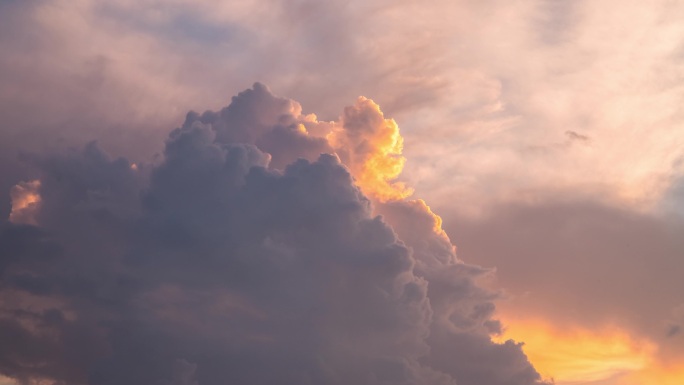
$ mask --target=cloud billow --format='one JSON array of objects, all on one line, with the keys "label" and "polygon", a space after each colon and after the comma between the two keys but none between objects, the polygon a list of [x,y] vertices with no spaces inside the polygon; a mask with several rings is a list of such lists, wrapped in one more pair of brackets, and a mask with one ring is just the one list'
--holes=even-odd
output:
[{"label": "cloud billow", "polygon": [[[495,294],[477,285],[477,279],[491,271],[459,261],[437,218],[423,202],[401,197],[383,201],[387,191],[404,191],[391,172],[366,184],[353,173],[386,169],[342,163],[329,134],[343,138],[343,122],[319,122],[313,115],[302,115],[298,103],[274,96],[264,85],[256,84],[219,112],[189,113],[185,123],[169,135],[161,164],[135,166],[123,158],[111,158],[92,143],[81,150],[55,155],[33,155],[28,161],[40,176],[39,182],[24,185],[16,194],[36,194],[17,219],[1,223],[0,243],[0,373],[22,384],[129,384],[133,385],[304,384],[529,385],[543,383],[516,343],[495,344],[489,337],[501,329],[492,317]],[[372,117],[354,126],[354,149],[344,149],[362,159],[373,159],[395,128],[374,103],[361,99],[350,112]],[[395,139],[390,144],[396,153],[401,147]]]}]

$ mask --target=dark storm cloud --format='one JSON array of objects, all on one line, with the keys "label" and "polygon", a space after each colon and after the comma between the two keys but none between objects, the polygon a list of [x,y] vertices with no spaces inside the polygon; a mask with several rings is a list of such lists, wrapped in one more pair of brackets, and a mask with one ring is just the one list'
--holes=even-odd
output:
[{"label": "dark storm cloud", "polygon": [[109,157],[93,142],[81,150],[27,158],[39,178],[41,200],[34,215],[38,226],[4,221],[0,233],[0,373],[26,385],[43,380],[57,384],[203,385],[222,384],[398,384],[521,385],[540,384],[539,377],[516,343],[494,344],[488,336],[501,330],[492,316],[496,294],[479,287],[476,281],[490,271],[458,261],[446,235],[438,231],[437,219],[421,201],[400,201],[376,205],[387,219],[374,215],[372,205],[334,154],[311,155],[316,151],[329,152],[325,141],[304,135],[296,124],[303,124],[296,102],[274,96],[258,83],[218,113],[190,114],[184,124],[169,135],[161,164],[135,166],[125,159]]}]

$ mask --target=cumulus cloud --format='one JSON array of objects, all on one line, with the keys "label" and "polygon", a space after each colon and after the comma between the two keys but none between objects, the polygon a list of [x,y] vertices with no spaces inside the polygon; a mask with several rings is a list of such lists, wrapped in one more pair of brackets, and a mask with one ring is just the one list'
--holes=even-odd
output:
[{"label": "cumulus cloud", "polygon": [[[313,115],[302,115],[299,103],[275,96],[262,84],[255,84],[218,112],[189,113],[183,125],[169,134],[160,162],[134,165],[126,159],[109,157],[94,142],[79,150],[27,156],[40,181],[16,185],[13,213],[29,208],[27,196],[40,196],[40,204],[31,206],[31,222],[18,214],[3,222],[0,234],[0,342],[0,373],[22,384],[141,384],[204,385],[232,383],[253,384],[351,384],[530,385],[543,383],[516,342],[494,343],[489,337],[502,331],[493,316],[495,294],[478,283],[492,271],[460,261],[436,217],[424,202],[376,194],[377,183],[402,191],[393,181],[399,172],[385,173],[384,165],[364,165],[388,156],[391,170],[400,166],[401,141],[394,121],[386,120],[376,104],[362,97],[335,122],[320,122]],[[367,183],[368,173],[375,170],[382,175]]]},{"label": "cumulus cloud", "polygon": [[352,171],[357,179],[359,184],[363,186],[365,191],[381,200],[401,199],[410,195],[411,191],[400,182],[394,181],[403,170],[405,159],[402,155],[403,141],[396,122],[390,119],[385,119],[377,104],[366,98],[360,96],[355,106],[346,107],[340,123],[342,127],[334,130],[330,136],[330,141],[344,162]]},{"label": "cumulus cloud", "polygon": [[[49,254],[65,247],[100,256],[101,236],[84,239],[80,234],[106,233],[117,239],[106,246],[122,255],[133,242],[122,229],[158,221],[160,227],[182,212],[203,231],[218,231],[208,222],[190,215],[194,210],[219,215],[206,208],[225,198],[221,193],[193,192],[191,184],[167,177],[182,168],[187,180],[198,181],[210,174],[217,189],[246,182],[242,172],[252,164],[280,173],[300,158],[316,163],[320,153],[335,153],[387,223],[412,253],[440,261],[456,261],[451,244],[439,232],[440,222],[421,201],[379,202],[405,197],[412,189],[438,212],[445,214],[465,260],[498,267],[499,279],[514,292],[544,292],[542,303],[529,307],[545,318],[588,325],[587,318],[610,318],[614,309],[628,324],[657,306],[652,326],[629,328],[629,332],[656,339],[669,347],[680,343],[682,317],[676,306],[676,258],[682,250],[667,232],[682,232],[676,218],[684,213],[682,146],[682,48],[684,3],[665,0],[643,2],[528,0],[451,1],[417,2],[378,0],[290,0],[222,2],[207,0],[74,0],[30,1],[0,0],[0,204],[0,219],[10,218],[14,229],[34,223],[42,230],[32,252]],[[254,79],[261,79],[318,114],[305,113],[297,102],[272,96],[259,85],[241,94],[224,110],[226,90],[244,89]],[[465,327],[472,324],[467,310],[451,317],[447,306],[438,310],[434,278],[428,288],[433,316]],[[561,267],[592,283],[610,275],[617,282],[599,296],[565,276]],[[361,94],[371,97],[402,126],[403,141],[395,126],[370,100],[353,105],[338,118],[339,108]],[[553,293],[585,310],[561,317]],[[196,160],[177,155],[204,142],[214,143]],[[189,109],[201,112],[188,115],[185,123],[164,148],[168,128],[179,124]],[[618,292],[631,292],[633,286],[644,289],[633,298],[657,305],[632,304]],[[150,216],[151,209],[173,204],[179,212]],[[414,274],[429,275],[425,260],[415,258]],[[185,231],[170,229],[165,237],[182,244]],[[200,159],[214,162],[214,170],[192,171]],[[491,280],[491,272],[475,268],[471,279]],[[636,255],[630,240],[653,247]],[[557,251],[566,257],[561,264],[543,258]],[[358,130],[347,129],[362,116],[371,119]],[[149,190],[153,181],[180,194]],[[525,265],[542,259],[545,275]],[[657,280],[658,264],[674,267]],[[595,298],[605,306],[582,304],[583,297]],[[569,231],[578,222],[594,231]],[[9,245],[27,239],[17,234],[7,239]],[[496,322],[483,321],[489,331],[500,330]],[[93,181],[85,191],[79,190],[83,178]],[[50,155],[26,157],[17,150]],[[126,158],[118,161],[104,155],[105,151]],[[613,238],[631,239],[619,248]],[[102,224],[85,214],[97,211]],[[88,149],[63,153],[65,147]],[[648,379],[635,383],[667,383]],[[472,314],[489,311],[483,305]],[[397,174],[407,157],[403,175]]]}]

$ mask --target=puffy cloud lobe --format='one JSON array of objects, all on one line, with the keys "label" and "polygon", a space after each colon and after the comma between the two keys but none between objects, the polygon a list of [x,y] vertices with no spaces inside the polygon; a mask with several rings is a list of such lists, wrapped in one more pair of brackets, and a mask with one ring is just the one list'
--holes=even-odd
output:
[{"label": "puffy cloud lobe", "polygon": [[403,139],[400,134],[398,126],[394,120],[385,118],[378,105],[371,100],[364,97],[359,97],[355,106],[346,107],[341,118],[340,126],[331,133],[330,138],[333,145],[345,164],[351,169],[364,191],[382,201],[403,199],[412,193],[403,183],[393,181],[400,175],[406,159],[401,155],[403,148]]},{"label": "puffy cloud lobe", "polygon": [[405,158],[401,155],[403,148],[403,139],[394,120],[385,118],[378,105],[369,99],[360,96],[354,106],[347,107],[338,121],[320,122],[314,114],[303,115],[301,105],[295,101],[275,96],[263,84],[255,83],[252,89],[246,90],[234,97],[230,105],[218,112],[208,111],[201,114],[190,111],[182,128],[188,128],[197,123],[209,125],[215,132],[217,143],[250,143],[272,156],[270,167],[280,169],[300,158],[314,160],[322,153],[336,153],[355,176],[357,184],[363,187],[365,193],[381,200],[401,199],[410,195],[411,191],[403,183],[395,181],[403,169]]},{"label": "puffy cloud lobe", "polygon": [[498,320],[493,319],[495,294],[479,286],[477,280],[492,274],[490,270],[460,262],[455,255],[455,250],[446,234],[441,229],[441,220],[422,200],[396,201],[377,205],[377,211],[381,212],[399,235],[412,248],[416,262],[415,272],[429,282],[428,295],[434,315],[430,334],[427,341],[432,351],[424,359],[434,368],[449,374],[460,384],[528,384],[537,383],[539,375],[529,364],[521,351],[521,345],[509,340],[502,345],[492,344],[489,335],[501,333],[501,326]]},{"label": "puffy cloud lobe", "polygon": [[[44,379],[59,384],[340,384],[400,384],[519,385],[540,383],[539,377],[515,343],[494,344],[488,336],[498,328],[492,317],[494,294],[478,286],[477,279],[490,271],[458,261],[446,235],[438,230],[438,218],[420,201],[371,202],[355,182],[355,167],[346,168],[335,154],[312,155],[327,148],[326,131],[350,127],[303,116],[297,103],[273,96],[264,86],[258,85],[240,94],[220,113],[189,114],[184,125],[170,134],[160,165],[134,167],[123,158],[112,159],[92,144],[79,152],[30,159],[41,173],[36,226],[9,222],[2,225],[1,242],[0,372],[28,385]],[[375,113],[373,119],[354,128],[365,134],[388,121]],[[293,141],[265,140],[276,131]],[[375,107],[363,102],[355,108]]]},{"label": "puffy cloud lobe", "polygon": [[187,128],[198,122],[209,125],[215,132],[217,143],[247,143],[255,145],[272,156],[271,166],[281,169],[299,158],[315,160],[319,154],[333,152],[325,138],[319,135],[326,133],[327,123],[318,122],[315,115],[302,115],[302,107],[293,100],[277,97],[270,92],[267,87],[259,83],[255,83],[252,89],[246,90],[234,97],[230,105],[218,112],[206,111],[202,115],[190,111],[182,128]]}]

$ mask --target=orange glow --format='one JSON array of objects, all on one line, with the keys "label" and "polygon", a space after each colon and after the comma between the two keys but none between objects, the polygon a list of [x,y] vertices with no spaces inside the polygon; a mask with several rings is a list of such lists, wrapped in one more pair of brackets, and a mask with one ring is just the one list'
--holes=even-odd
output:
[{"label": "orange glow", "polygon": [[40,205],[41,198],[39,194],[40,183],[39,179],[27,182],[21,182],[13,187],[10,192],[11,202],[12,207],[9,217],[9,221],[14,223],[31,224],[36,225],[36,220],[35,216],[39,203]]},{"label": "orange glow", "polygon": [[680,385],[684,384],[684,362],[677,365],[673,365],[657,364],[645,369],[626,376],[622,382],[618,382],[618,385],[650,384],[665,385]]},{"label": "orange glow", "polygon": [[[524,342],[524,350],[532,363],[544,378],[554,378],[556,385],[578,385],[595,381],[607,381],[605,385],[635,385],[635,383],[623,383],[625,376],[634,373],[645,373],[655,358],[656,347],[651,341],[634,338],[621,329],[614,327],[605,327],[595,330],[554,326],[539,320],[527,320],[506,319],[506,329],[503,336],[497,337],[500,341],[511,339]],[[663,382],[651,382],[661,385]]]},{"label": "orange glow", "polygon": [[341,121],[341,126],[331,132],[328,139],[345,164],[349,167],[358,184],[365,193],[380,201],[399,200],[412,195],[412,190],[396,180],[403,170],[405,159],[402,155],[403,147],[403,138],[399,132],[399,128],[394,120],[385,118],[378,105],[371,100],[360,96],[355,105],[346,108]]},{"label": "orange glow", "polygon": [[451,242],[450,241],[447,234],[442,228],[442,218],[431,210],[431,209],[423,199],[419,199],[406,200],[407,204],[413,207],[417,210],[425,213],[429,215],[432,219],[432,229],[434,233],[445,238],[447,242]]}]

